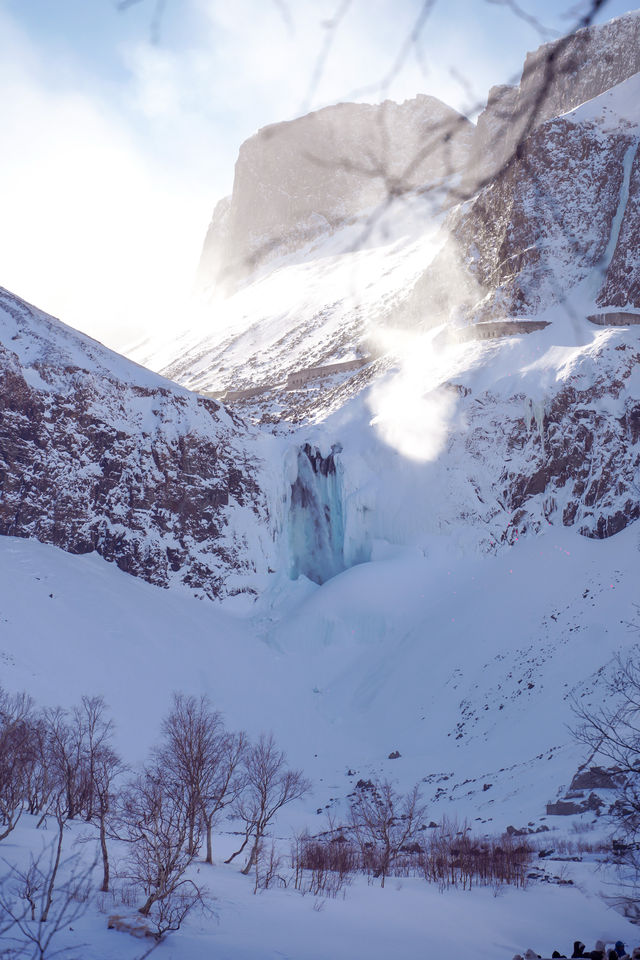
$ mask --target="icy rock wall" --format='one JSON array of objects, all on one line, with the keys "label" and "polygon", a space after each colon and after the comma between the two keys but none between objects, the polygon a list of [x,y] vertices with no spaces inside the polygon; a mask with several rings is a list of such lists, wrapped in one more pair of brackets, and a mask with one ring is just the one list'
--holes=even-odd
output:
[{"label": "icy rock wall", "polygon": [[334,445],[328,456],[323,456],[319,450],[306,442],[299,450],[297,456],[297,473],[291,485],[288,530],[290,563],[289,572],[291,579],[297,579],[301,574],[320,585],[345,569],[345,525],[341,470],[337,457],[341,449],[339,445]]},{"label": "icy rock wall", "polygon": [[319,450],[305,443],[297,453],[297,475],[292,484],[288,524],[291,580],[303,575],[320,585],[345,569],[344,554],[344,524],[341,479],[336,461],[340,448],[334,445],[329,456],[323,457]]}]

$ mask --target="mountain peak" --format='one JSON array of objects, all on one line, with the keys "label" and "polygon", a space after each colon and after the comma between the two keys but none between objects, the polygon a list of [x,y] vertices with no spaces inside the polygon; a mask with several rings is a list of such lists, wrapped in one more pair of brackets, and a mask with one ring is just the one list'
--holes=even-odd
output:
[{"label": "mountain peak", "polygon": [[434,97],[422,95],[401,104],[388,100],[380,104],[338,103],[295,119],[264,127],[242,144],[236,165],[233,194],[217,206],[204,245],[198,273],[201,287],[221,286],[231,290],[257,267],[278,253],[287,252],[311,240],[324,230],[333,230],[393,197],[423,191],[440,184],[461,170],[465,163],[474,127],[466,118]]}]

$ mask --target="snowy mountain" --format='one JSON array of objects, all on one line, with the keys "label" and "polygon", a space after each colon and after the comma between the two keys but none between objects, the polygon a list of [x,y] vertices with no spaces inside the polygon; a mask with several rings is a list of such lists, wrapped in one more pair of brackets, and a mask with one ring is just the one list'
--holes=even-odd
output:
[{"label": "snowy mountain", "polygon": [[218,204],[206,237],[199,269],[199,283],[205,288],[234,289],[259,265],[281,253],[301,247],[318,236],[350,222],[394,196],[434,190],[439,203],[447,203],[448,183],[466,166],[473,127],[469,121],[434,97],[421,96],[400,105],[388,100],[377,106],[349,103],[337,104],[288,122],[264,127],[241,146],[235,170],[233,193]]},{"label": "snowy mountain", "polygon": [[470,189],[492,178],[509,160],[521,139],[541,124],[599,96],[640,71],[640,17],[637,9],[602,25],[580,29],[565,37],[543,45],[526,57],[519,86],[500,86],[490,89],[486,109],[479,115],[467,175]]},{"label": "snowy mountain", "polygon": [[[435,216],[428,197],[412,196],[370,218],[325,233],[293,253],[272,260],[231,297],[205,305],[202,318],[175,341],[142,345],[135,356],[194,390],[230,391],[234,408],[275,431],[292,449],[287,465],[307,442],[325,457],[341,447],[335,459],[341,479],[340,529],[344,531],[343,563],[368,556],[374,539],[421,546],[432,531],[450,531],[469,547],[486,550],[552,524],[574,525],[586,536],[609,537],[640,516],[640,490],[637,479],[639,406],[637,269],[638,141],[640,74],[636,74],[569,113],[540,124],[524,141],[519,156],[471,199]],[[284,531],[297,468],[286,466],[282,482],[284,506],[278,525]],[[319,367],[359,360],[358,368],[322,372]],[[632,17],[613,22],[623,33],[637,22]]]},{"label": "snowy mountain", "polygon": [[184,584],[199,594],[210,596],[246,589],[248,575],[266,571],[266,553],[262,542],[269,539],[267,506],[259,482],[260,460],[256,435],[232,414],[211,400],[197,396],[123,358],[6,292],[0,292],[0,534],[38,539],[74,553],[96,552],[126,571],[160,585]]},{"label": "snowy mountain", "polygon": [[[28,689],[43,703],[73,703],[80,691],[101,692],[116,710],[125,758],[137,762],[149,747],[172,690],[207,692],[235,729],[273,730],[293,761],[314,779],[313,793],[290,814],[294,825],[315,829],[325,811],[342,817],[359,780],[386,775],[405,788],[420,782],[432,817],[466,816],[480,834],[506,829],[566,837],[570,821],[597,834],[612,796],[593,771],[576,780],[586,758],[571,734],[572,702],[597,706],[614,656],[636,650],[640,499],[640,290],[637,250],[640,227],[640,76],[635,47],[640,18],[630,15],[530,56],[519,88],[494,94],[475,128],[433,97],[377,107],[347,104],[260,131],[240,149],[233,194],[218,206],[202,252],[198,310],[172,338],[144,342],[131,353],[158,374],[116,355],[4,291],[0,293],[0,581],[6,586],[0,607],[1,685]],[[224,900],[221,938],[228,957],[349,955],[309,937],[265,948],[229,917],[240,909]],[[576,922],[606,925],[608,915],[581,863],[567,867],[577,887],[562,892]],[[513,954],[518,942],[512,931],[466,951],[482,960]],[[538,103],[531,124],[521,129],[522,102]],[[191,929],[190,957],[202,955],[202,931]],[[371,944],[366,955],[385,957],[393,947]],[[479,172],[478,189],[468,197],[470,168]],[[529,908],[509,898],[522,926]],[[556,60],[563,66],[547,84],[546,65]],[[545,901],[550,930],[563,926]],[[60,676],[60,648],[71,666]]]}]

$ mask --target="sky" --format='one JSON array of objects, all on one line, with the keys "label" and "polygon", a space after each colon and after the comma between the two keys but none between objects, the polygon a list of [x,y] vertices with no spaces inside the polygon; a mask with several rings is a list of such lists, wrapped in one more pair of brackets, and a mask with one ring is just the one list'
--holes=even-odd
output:
[{"label": "sky", "polygon": [[[591,4],[589,0],[564,4],[542,0],[433,0],[423,21],[424,0],[126,0],[0,0],[0,285],[119,351],[146,335],[185,327],[189,296],[205,232],[216,201],[232,190],[234,165],[240,144],[259,128],[341,100],[380,101],[387,97],[401,101],[426,92],[474,117],[492,84],[517,81],[526,52],[573,27]],[[597,22],[629,10],[629,1],[606,0]],[[415,43],[406,42],[417,25],[420,29]]]}]

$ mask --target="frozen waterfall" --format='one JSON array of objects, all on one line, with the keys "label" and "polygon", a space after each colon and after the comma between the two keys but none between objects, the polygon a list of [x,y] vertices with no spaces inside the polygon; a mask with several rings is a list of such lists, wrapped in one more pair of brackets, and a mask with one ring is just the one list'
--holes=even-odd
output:
[{"label": "frozen waterfall", "polygon": [[291,486],[290,508],[288,528],[289,538],[290,572],[291,580],[303,575],[320,585],[345,569],[344,546],[344,524],[341,474],[335,458],[341,449],[339,443],[333,446],[330,454],[325,457],[315,448],[306,443],[297,453],[297,475]]}]

